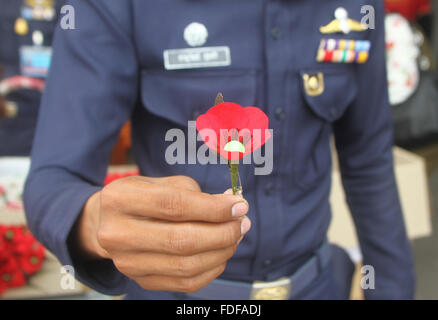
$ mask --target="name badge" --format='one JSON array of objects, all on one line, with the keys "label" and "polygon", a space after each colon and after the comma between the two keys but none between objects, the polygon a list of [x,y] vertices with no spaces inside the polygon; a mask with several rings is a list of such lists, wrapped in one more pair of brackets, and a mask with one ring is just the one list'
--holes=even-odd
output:
[{"label": "name badge", "polygon": [[49,70],[52,55],[52,51],[51,47],[39,46],[22,46],[20,49],[20,66],[22,75],[30,77],[39,77],[43,78],[46,77]]},{"label": "name badge", "polygon": [[204,68],[226,66],[231,65],[231,61],[230,48],[227,46],[220,46],[216,47],[203,47],[197,48],[175,49],[170,49],[163,52],[165,70],[189,69],[198,68]]}]

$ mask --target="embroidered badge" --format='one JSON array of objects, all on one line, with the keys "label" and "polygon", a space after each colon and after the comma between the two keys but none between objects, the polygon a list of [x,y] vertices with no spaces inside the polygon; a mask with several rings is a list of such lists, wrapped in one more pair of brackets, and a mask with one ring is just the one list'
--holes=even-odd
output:
[{"label": "embroidered badge", "polygon": [[193,22],[186,26],[186,27],[184,31],[184,38],[188,45],[195,47],[204,45],[206,43],[208,36],[208,32],[206,27],[202,24],[197,22]]}]

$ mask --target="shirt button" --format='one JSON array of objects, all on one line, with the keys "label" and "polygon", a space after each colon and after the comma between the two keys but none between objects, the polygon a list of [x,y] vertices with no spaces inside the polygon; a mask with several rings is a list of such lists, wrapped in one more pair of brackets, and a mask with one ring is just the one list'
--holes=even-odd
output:
[{"label": "shirt button", "polygon": [[278,40],[280,37],[281,32],[279,28],[275,27],[271,29],[271,34],[273,38],[273,39]]},{"label": "shirt button", "polygon": [[283,108],[277,108],[275,111],[275,115],[276,119],[280,121],[281,120],[283,120],[285,116],[285,112]]},{"label": "shirt button", "polygon": [[269,266],[272,262],[272,261],[268,259],[264,261],[264,265],[267,266]]},{"label": "shirt button", "polygon": [[274,191],[274,187],[273,183],[269,183],[265,186],[265,190],[264,191],[266,196],[268,196],[272,195],[272,194]]}]

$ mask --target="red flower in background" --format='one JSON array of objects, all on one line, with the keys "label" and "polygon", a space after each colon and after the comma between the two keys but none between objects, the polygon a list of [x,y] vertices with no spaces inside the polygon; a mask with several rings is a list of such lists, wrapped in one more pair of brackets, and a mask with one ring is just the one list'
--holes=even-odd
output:
[{"label": "red flower in background", "polygon": [[118,172],[108,173],[104,181],[104,185],[106,185],[118,179],[130,176],[137,176],[140,174],[139,170],[133,170],[131,171],[127,171],[122,173]]},{"label": "red flower in background", "polygon": [[0,226],[0,295],[9,288],[15,288],[20,287],[26,284],[26,278],[32,275],[41,269],[45,254],[45,249],[33,236],[25,226]]},{"label": "red flower in background", "polygon": [[15,254],[20,264],[21,268],[27,275],[31,275],[35,273],[40,270],[44,259],[45,253],[45,249],[40,243],[35,240],[33,236],[27,228],[23,228],[20,235],[20,239],[17,243],[15,247]]},{"label": "red flower in background", "polygon": [[6,288],[16,288],[25,285],[26,281],[25,277],[23,273],[20,269],[20,265],[16,259],[10,258],[3,262],[0,266],[0,283],[1,281],[0,287]]},{"label": "red flower in background", "polygon": [[224,102],[218,104],[211,108],[206,113],[199,116],[196,121],[196,127],[206,145],[211,149],[229,160],[239,160],[263,146],[267,140],[271,137],[269,130],[269,120],[265,113],[260,109],[256,107],[243,107],[238,104],[229,102]]},{"label": "red flower in background", "polygon": [[44,261],[45,250],[43,246],[40,244],[34,244],[31,249],[31,251],[24,255],[19,257],[18,259],[21,266],[21,268],[27,275],[31,275],[34,274],[41,269],[42,265]]},{"label": "red flower in background", "polygon": [[421,15],[430,13],[432,6],[430,0],[385,0],[385,5],[386,11],[390,13],[395,12],[399,13],[404,16],[409,20],[413,21],[414,20]]}]

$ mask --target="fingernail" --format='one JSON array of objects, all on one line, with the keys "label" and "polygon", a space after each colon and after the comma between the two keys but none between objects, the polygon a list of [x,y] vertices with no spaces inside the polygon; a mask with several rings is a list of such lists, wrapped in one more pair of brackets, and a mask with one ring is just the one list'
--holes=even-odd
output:
[{"label": "fingernail", "polygon": [[240,217],[244,215],[248,212],[248,205],[244,202],[239,202],[235,204],[234,204],[232,208],[232,216],[235,217]]},{"label": "fingernail", "polygon": [[246,234],[249,230],[251,225],[251,223],[249,219],[249,218],[246,217],[242,220],[241,225],[241,231],[242,235]]},{"label": "fingernail", "polygon": [[238,241],[237,244],[238,246],[242,240],[244,236],[243,234]]}]

